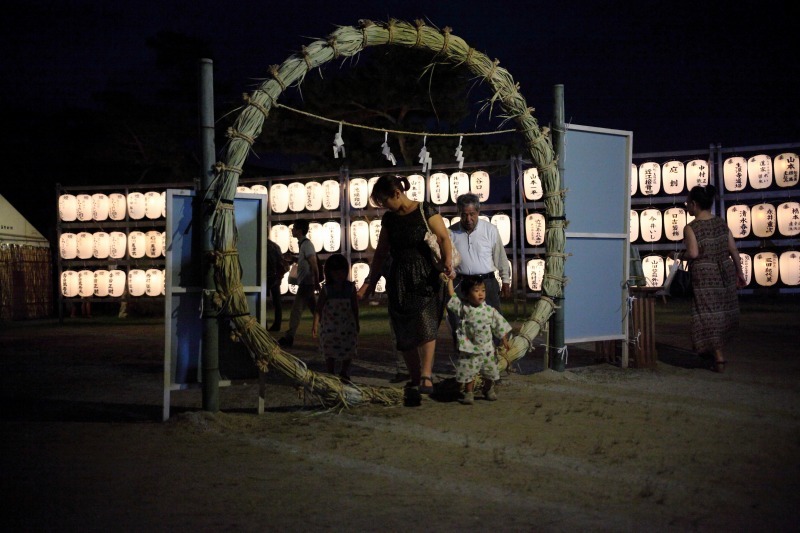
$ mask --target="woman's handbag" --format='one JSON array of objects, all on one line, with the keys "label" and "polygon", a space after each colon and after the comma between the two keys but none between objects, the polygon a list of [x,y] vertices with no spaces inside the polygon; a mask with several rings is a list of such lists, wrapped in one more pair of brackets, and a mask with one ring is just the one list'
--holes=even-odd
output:
[{"label": "woman's handbag", "polygon": [[298,263],[293,263],[289,269],[288,283],[292,285],[297,285],[298,279]]},{"label": "woman's handbag", "polygon": [[[444,270],[444,262],[442,258],[442,254],[435,234],[430,229],[423,208],[423,204],[421,201],[419,204],[422,217],[427,229],[424,239],[429,248],[431,249],[434,267],[441,272]],[[461,255],[453,244],[453,240],[449,230],[448,231],[448,235],[450,239],[452,254],[452,266],[454,269],[461,264]]]},{"label": "woman's handbag", "polygon": [[682,261],[678,260],[671,266],[669,275],[663,286],[665,291],[671,296],[676,297],[689,297],[693,294],[691,275],[690,271],[683,268]]}]

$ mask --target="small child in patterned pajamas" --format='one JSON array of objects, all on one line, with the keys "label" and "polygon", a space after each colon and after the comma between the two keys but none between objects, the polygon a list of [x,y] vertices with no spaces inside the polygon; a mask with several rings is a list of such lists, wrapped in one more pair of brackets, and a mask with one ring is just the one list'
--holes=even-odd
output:
[{"label": "small child in patterned pajamas", "polygon": [[462,291],[465,296],[463,303],[456,295],[452,280],[448,280],[448,289],[451,297],[447,305],[448,309],[460,317],[460,324],[456,332],[458,347],[458,354],[455,361],[456,381],[464,386],[464,393],[459,402],[468,405],[474,403],[474,391],[475,379],[479,374],[484,378],[483,394],[486,400],[493,401],[497,399],[494,383],[499,380],[499,370],[496,359],[493,337],[502,339],[503,346],[508,349],[508,334],[512,328],[499,312],[485,302],[486,288],[483,280],[467,276],[462,279]]}]

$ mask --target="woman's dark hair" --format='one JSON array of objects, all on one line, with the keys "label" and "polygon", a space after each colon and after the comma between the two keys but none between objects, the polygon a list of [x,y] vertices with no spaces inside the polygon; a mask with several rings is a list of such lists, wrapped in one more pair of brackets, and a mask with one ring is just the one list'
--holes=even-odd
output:
[{"label": "woman's dark hair", "polygon": [[714,198],[716,193],[716,188],[710,184],[703,186],[699,185],[692,188],[689,193],[689,200],[693,201],[699,205],[701,209],[706,210],[710,209],[712,207]]},{"label": "woman's dark hair", "polygon": [[339,253],[336,253],[329,256],[326,260],[324,266],[324,272],[326,280],[332,279],[332,272],[341,271],[349,272],[349,265],[345,256]]},{"label": "woman's dark hair", "polygon": [[410,189],[410,184],[408,180],[405,176],[393,176],[385,175],[380,177],[374,185],[371,195],[371,199],[379,206],[383,206],[385,201],[394,195],[396,191],[404,192]]},{"label": "woman's dark hair", "polygon": [[485,285],[484,280],[480,278],[471,276],[463,276],[461,283],[461,289],[463,294],[466,295],[473,288],[478,285]]}]

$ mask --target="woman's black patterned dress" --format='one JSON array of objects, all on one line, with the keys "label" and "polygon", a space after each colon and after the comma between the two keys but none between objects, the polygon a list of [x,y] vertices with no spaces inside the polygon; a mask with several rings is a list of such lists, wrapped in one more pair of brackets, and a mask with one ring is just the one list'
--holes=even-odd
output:
[{"label": "woman's black patterned dress", "polygon": [[[419,208],[408,214],[401,215],[388,211],[382,217],[381,231],[388,234],[392,262],[387,282],[387,290],[389,301],[389,314],[397,341],[397,350],[408,351],[427,341],[435,340],[444,313],[446,285],[439,276],[439,272],[433,267],[430,249],[424,240],[427,228]],[[439,212],[427,202],[423,206],[427,219]]]},{"label": "woman's black patterned dress", "polygon": [[693,300],[691,311],[692,317],[692,338],[694,350],[698,353],[710,352],[716,349],[721,349],[731,338],[737,329],[739,320],[739,311],[736,282],[736,269],[740,265],[734,265],[728,250],[728,226],[719,216],[704,220],[694,219],[690,224],[693,230],[699,247],[700,255],[691,261],[690,268],[692,278]]}]

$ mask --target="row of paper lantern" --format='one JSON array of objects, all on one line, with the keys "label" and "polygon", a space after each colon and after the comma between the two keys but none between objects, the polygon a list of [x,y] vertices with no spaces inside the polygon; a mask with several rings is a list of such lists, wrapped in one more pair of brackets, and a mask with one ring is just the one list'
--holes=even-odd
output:
[{"label": "row of paper lantern", "polygon": [[[323,223],[315,222],[310,222],[307,236],[314,246],[317,252],[335,252],[340,250],[341,242],[341,224],[337,221],[328,221]],[[356,251],[363,251],[370,247],[376,250],[381,229],[381,219],[369,220],[353,220],[350,224],[350,241],[352,249]],[[270,229],[269,238],[281,247],[281,252],[299,253],[297,239],[292,236],[293,225],[275,224]],[[544,240],[544,216],[539,213],[529,215],[525,225],[531,244],[540,245]],[[490,217],[480,215],[481,220],[494,224],[497,228],[504,246],[509,244],[511,236],[511,218],[506,213],[498,213]],[[446,227],[459,222],[460,218],[456,216],[451,218],[443,217]]]},{"label": "row of paper lantern", "polygon": [[[340,182],[332,179],[321,183],[314,181],[307,182],[275,183],[268,189],[265,185],[241,186],[237,187],[237,192],[261,194],[268,196],[272,213],[329,210],[339,209],[340,201]],[[481,202],[488,200],[490,191],[490,175],[484,171],[476,171],[470,175],[460,171],[449,175],[442,173],[431,174],[428,184],[431,201],[435,204],[441,205],[447,203],[450,198],[454,203],[458,196],[467,192],[471,192],[479,196]],[[349,181],[348,194],[351,207],[355,209],[374,208],[378,207],[371,199],[372,190],[379,177],[375,176],[370,178],[356,177]],[[406,194],[413,201],[425,201],[425,176],[415,174],[408,176],[410,187]]]},{"label": "row of paper lantern", "polygon": [[147,257],[152,259],[165,256],[165,233],[158,231],[131,231],[128,235],[122,232],[114,231],[112,232],[95,232],[63,233],[60,238],[59,245],[60,257],[65,260],[76,259],[123,259],[127,256],[135,259]]},{"label": "row of paper lantern", "polygon": [[79,221],[83,222],[112,220],[121,221],[127,217],[134,220],[145,219],[157,219],[165,217],[165,192],[149,191],[151,192],[131,192],[126,195],[119,193],[112,193],[107,195],[103,193],[73,195],[69,194],[62,194],[59,198],[59,219],[64,222]]},{"label": "row of paper lantern", "polygon": [[[784,202],[776,207],[772,204],[764,203],[751,206],[740,204],[731,206],[727,209],[726,220],[733,237],[739,239],[748,237],[751,233],[760,238],[768,238],[774,236],[777,230],[783,237],[792,237],[800,234],[800,202]],[[695,219],[682,208],[672,207],[663,212],[654,208],[645,209],[640,213],[632,209],[630,217],[630,239],[632,243],[640,238],[645,242],[658,242],[663,236],[670,241],[682,242],[685,225]]]},{"label": "row of paper lantern", "polygon": [[165,271],[161,269],[133,269],[128,272],[121,270],[79,270],[66,270],[62,272],[60,280],[61,294],[65,297],[121,297],[126,294],[134,297],[143,296],[161,296],[165,294]]},{"label": "row of paper lantern", "polygon": [[[779,255],[774,252],[759,252],[752,257],[746,253],[739,252],[741,266],[747,285],[751,283],[753,276],[758,285],[766,287],[775,285],[779,280],[788,286],[800,286],[800,251],[789,250],[783,252]],[[657,255],[648,255],[642,259],[642,266],[647,285],[651,287],[662,287],[667,274],[675,260]]]},{"label": "row of paper lantern", "polygon": [[[734,192],[743,190],[748,184],[754,189],[764,189],[770,187],[774,182],[780,187],[790,187],[798,184],[798,155],[794,153],[782,153],[772,159],[766,154],[755,155],[747,159],[738,156],[726,159],[723,164],[723,179],[726,190]],[[697,159],[685,164],[677,159],[661,164],[654,162],[645,162],[640,165],[632,164],[631,195],[635,195],[638,188],[644,196],[658,195],[663,187],[663,193],[673,195],[682,194],[696,186],[704,186],[708,184],[709,174],[709,166],[707,160]]]}]

